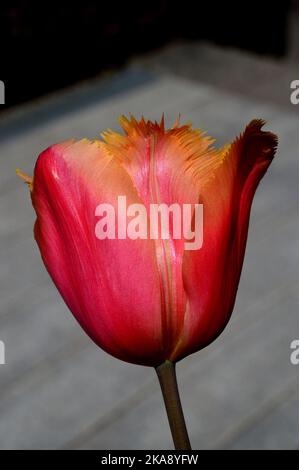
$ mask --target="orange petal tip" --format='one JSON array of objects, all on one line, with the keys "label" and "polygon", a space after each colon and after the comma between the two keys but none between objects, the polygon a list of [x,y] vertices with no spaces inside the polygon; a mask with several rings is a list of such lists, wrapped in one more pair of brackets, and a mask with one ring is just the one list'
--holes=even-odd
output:
[{"label": "orange petal tip", "polygon": [[28,175],[20,169],[18,167],[16,170],[17,177],[18,175],[28,186],[30,190],[31,192],[33,188],[33,178]]}]

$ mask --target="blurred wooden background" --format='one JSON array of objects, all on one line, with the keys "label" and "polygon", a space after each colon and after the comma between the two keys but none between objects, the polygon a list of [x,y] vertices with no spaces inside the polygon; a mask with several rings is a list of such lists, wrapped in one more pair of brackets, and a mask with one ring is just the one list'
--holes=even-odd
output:
[{"label": "blurred wooden background", "polygon": [[[116,76],[90,82],[11,112],[0,120],[0,262],[0,340],[5,342],[7,364],[0,366],[0,448],[156,449],[172,448],[172,444],[158,384],[153,370],[123,363],[109,356],[96,347],[78,326],[57,293],[44,268],[32,235],[34,216],[27,189],[15,175],[16,166],[31,174],[37,156],[47,145],[69,138],[96,137],[101,129],[116,127],[119,113],[145,114],[147,118],[159,119],[163,111],[171,124],[180,112],[182,120],[193,120],[194,126],[207,129],[220,145],[238,135],[250,119],[257,117],[268,120],[268,128],[279,135],[279,148],[276,158],[258,189],[253,206],[246,257],[235,310],[231,321],[222,336],[206,349],[188,358],[178,365],[178,377],[187,421],[194,449],[226,448],[299,448],[299,368],[290,364],[290,342],[299,337],[298,286],[299,237],[298,188],[299,153],[298,108],[291,105],[289,99],[289,79],[299,78],[298,68],[207,46],[178,44],[142,61],[138,61]],[[201,72],[196,66],[199,60]]]}]

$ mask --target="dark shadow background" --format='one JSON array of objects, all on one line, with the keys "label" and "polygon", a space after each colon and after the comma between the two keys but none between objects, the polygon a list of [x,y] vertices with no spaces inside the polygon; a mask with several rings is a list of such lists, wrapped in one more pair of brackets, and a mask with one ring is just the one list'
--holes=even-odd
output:
[{"label": "dark shadow background", "polygon": [[220,45],[227,45],[277,57],[283,56],[287,49],[287,18],[290,5],[289,0],[281,0],[273,2],[257,0],[242,2],[189,1],[185,4],[175,3],[170,0],[154,0],[132,4],[128,2],[104,2],[87,0],[83,2],[18,0],[2,1],[0,8],[1,28],[0,26],[1,58],[0,78],[6,85],[6,107],[18,104],[79,81],[97,75],[105,70],[119,67],[134,55],[157,48],[176,39],[186,39],[192,41],[204,38]]}]

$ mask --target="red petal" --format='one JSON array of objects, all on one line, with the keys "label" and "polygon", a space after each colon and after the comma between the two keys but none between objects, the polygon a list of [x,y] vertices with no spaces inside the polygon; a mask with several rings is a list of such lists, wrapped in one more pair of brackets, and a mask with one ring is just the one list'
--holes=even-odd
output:
[{"label": "red petal", "polygon": [[67,304],[81,325],[97,344],[113,355],[126,361],[149,365],[159,364],[163,359],[163,343],[161,324],[161,306],[158,275],[153,240],[98,240],[95,235],[96,216],[95,209],[99,203],[111,203],[116,209],[117,195],[126,195],[128,204],[141,202],[128,175],[112,157],[105,152],[99,143],[85,141],[69,142],[52,146],[40,155],[35,170],[32,198],[37,215],[35,234],[46,267]]},{"label": "red petal", "polygon": [[184,327],[176,349],[173,354],[173,358],[180,358],[207,345],[220,334],[230,317],[234,304],[243,261],[248,229],[250,210],[254,194],[259,182],[273,159],[277,144],[277,139],[275,135],[261,130],[263,122],[255,119],[246,128],[244,132],[230,147],[225,153],[222,165],[216,170],[214,179],[206,186],[201,195],[204,217],[204,234],[203,247],[198,251],[185,251],[183,268],[184,274],[184,283],[188,299],[188,303],[185,315]]}]

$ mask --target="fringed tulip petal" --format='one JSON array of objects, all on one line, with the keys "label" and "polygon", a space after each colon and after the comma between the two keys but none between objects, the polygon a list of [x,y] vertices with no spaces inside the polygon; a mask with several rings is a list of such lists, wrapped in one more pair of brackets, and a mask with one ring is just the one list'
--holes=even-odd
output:
[{"label": "fringed tulip petal", "polygon": [[[256,120],[251,122],[240,137],[230,145],[218,150],[212,146],[213,141],[202,132],[194,130],[189,124],[180,126],[178,120],[171,129],[165,129],[163,117],[160,123],[121,117],[124,135],[109,130],[101,134],[103,141],[69,141],[50,147],[38,157],[33,180],[19,172],[30,188],[32,199],[37,215],[35,234],[43,260],[52,278],[68,306],[83,328],[98,345],[111,354],[126,361],[155,367],[167,360],[176,361],[204,347],[219,335],[230,317],[234,304],[244,256],[251,204],[257,186],[274,156],[277,140],[273,134],[260,130],[264,122]],[[177,238],[171,216],[169,222],[170,235],[167,239],[160,232],[158,237],[153,237],[150,216],[152,206],[162,204],[169,209],[191,204],[194,223],[194,205],[203,204],[203,244],[200,249],[186,250],[185,235]],[[143,221],[146,225],[145,236],[132,238],[120,231],[124,216],[119,211],[119,197],[125,197],[127,206],[137,204],[147,209]],[[98,237],[95,232],[98,220],[97,206],[109,204],[116,216],[115,237]]]},{"label": "fringed tulip petal", "polygon": [[215,173],[215,177],[203,190],[200,197],[204,207],[204,242],[201,250],[185,252],[183,267],[185,288],[189,302],[186,311],[184,328],[174,355],[176,359],[204,347],[212,341],[221,333],[228,321],[233,309],[243,261],[248,229],[250,210],[254,194],[259,182],[273,159],[277,144],[277,139],[275,135],[261,130],[264,121],[254,120],[246,128],[244,132],[229,148],[224,151],[222,164]]}]

